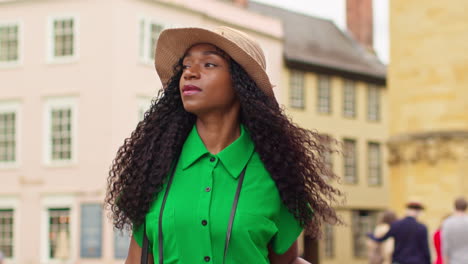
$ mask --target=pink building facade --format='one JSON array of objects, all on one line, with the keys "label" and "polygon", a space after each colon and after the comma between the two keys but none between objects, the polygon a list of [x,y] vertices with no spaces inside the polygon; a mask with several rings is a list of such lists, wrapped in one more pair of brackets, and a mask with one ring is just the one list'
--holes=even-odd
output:
[{"label": "pink building facade", "polygon": [[[74,263],[123,263],[127,252],[129,237],[114,230],[103,206],[108,170],[117,149],[130,134],[161,86],[153,66],[154,46],[160,30],[170,27],[193,26],[213,27],[220,25],[228,25],[245,31],[260,42],[266,53],[269,73],[274,84],[282,83],[282,26],[279,20],[252,12],[226,1],[128,0],[45,0],[15,1],[0,1],[0,248],[6,256],[5,264]],[[276,91],[281,102],[280,93]]]}]

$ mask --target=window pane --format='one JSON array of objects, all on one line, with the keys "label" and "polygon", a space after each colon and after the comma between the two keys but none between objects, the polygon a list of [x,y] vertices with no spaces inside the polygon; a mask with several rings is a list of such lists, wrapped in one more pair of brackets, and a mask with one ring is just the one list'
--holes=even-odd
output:
[{"label": "window pane", "polygon": [[357,161],[356,144],[356,140],[346,139],[344,141],[344,179],[346,183],[349,183],[354,184],[358,182],[357,175]]},{"label": "window pane", "polygon": [[335,245],[334,236],[334,231],[333,226],[329,224],[325,224],[324,227],[324,256],[327,258],[333,258],[335,254],[334,249],[334,243]]},{"label": "window pane", "polygon": [[373,85],[369,85],[368,88],[368,120],[372,121],[376,121],[380,120],[380,90],[377,86]]},{"label": "window pane", "polygon": [[0,114],[0,162],[14,162],[16,159],[16,137],[15,133],[16,129],[16,116],[15,112],[5,112]]},{"label": "window pane", "polygon": [[56,108],[51,111],[51,154],[52,160],[70,160],[72,156],[72,126],[72,113],[70,108]]},{"label": "window pane", "polygon": [[323,153],[324,156],[323,157],[325,163],[330,171],[333,171],[333,142],[330,135],[322,134],[323,138],[324,138],[323,143],[325,147],[325,149]]},{"label": "window pane", "polygon": [[378,143],[368,143],[368,181],[369,185],[381,185],[382,183],[382,177],[381,156],[381,151],[380,144]]},{"label": "window pane", "polygon": [[59,57],[72,56],[74,51],[74,23],[73,19],[67,19],[63,20],[56,20],[53,25],[54,29],[54,56]]},{"label": "window pane", "polygon": [[48,210],[49,216],[49,257],[52,259],[68,260],[70,256],[70,208],[54,208]]},{"label": "window pane", "polygon": [[344,82],[343,91],[343,113],[345,117],[355,117],[356,113],[356,91],[355,84],[353,81],[349,80],[345,80]]},{"label": "window pane", "polygon": [[158,37],[159,37],[159,35],[164,28],[162,25],[153,23],[151,24],[150,25],[150,35],[149,58],[150,60],[154,60],[155,54],[155,49]]},{"label": "window pane", "polygon": [[14,222],[13,215],[13,210],[9,209],[10,210],[0,210],[0,251],[3,252],[4,256],[9,258],[13,257],[13,226]]},{"label": "window pane", "polygon": [[352,212],[352,218],[353,240],[354,257],[367,257],[367,238],[366,234],[372,232],[375,226],[376,222],[376,216],[377,212],[375,211],[356,210]]},{"label": "window pane", "polygon": [[6,62],[9,61],[16,61],[18,58],[18,25],[12,25],[8,26],[0,26],[0,61]]},{"label": "window pane", "polygon": [[81,236],[80,246],[81,251],[80,254],[82,258],[100,258],[102,255],[102,208],[100,204],[83,204],[81,207]]},{"label": "window pane", "polygon": [[139,50],[140,54],[140,58],[144,57],[144,51],[145,29],[145,21],[143,20],[141,20],[139,25],[140,35],[140,45]]},{"label": "window pane", "polygon": [[321,113],[325,113],[327,114],[331,113],[331,92],[330,81],[330,77],[326,75],[319,75],[318,80],[318,100],[317,98],[318,106],[318,112]]},{"label": "window pane", "polygon": [[130,243],[131,236],[130,232],[125,229],[127,228],[124,228],[122,232],[119,230],[114,230],[114,257],[118,259],[125,259],[127,256],[128,250]]},{"label": "window pane", "polygon": [[300,71],[294,71],[296,70],[292,71],[291,70],[290,81],[290,106],[296,108],[304,108],[304,73]]}]

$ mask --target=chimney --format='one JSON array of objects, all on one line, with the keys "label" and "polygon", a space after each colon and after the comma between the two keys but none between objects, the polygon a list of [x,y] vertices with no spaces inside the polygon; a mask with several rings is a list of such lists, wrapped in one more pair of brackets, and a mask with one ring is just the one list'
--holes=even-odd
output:
[{"label": "chimney", "polygon": [[373,13],[372,0],[347,0],[346,5],[346,13],[347,29],[355,39],[369,50],[373,51]]},{"label": "chimney", "polygon": [[232,0],[232,1],[234,4],[235,5],[239,7],[246,8],[247,8],[248,4],[248,0]]}]

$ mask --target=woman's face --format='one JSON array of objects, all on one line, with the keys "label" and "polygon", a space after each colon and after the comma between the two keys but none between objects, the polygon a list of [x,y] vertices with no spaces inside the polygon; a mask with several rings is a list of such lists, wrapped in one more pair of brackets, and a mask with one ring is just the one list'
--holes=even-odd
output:
[{"label": "woman's face", "polygon": [[183,72],[179,84],[182,100],[185,110],[199,116],[203,114],[219,111],[223,112],[231,110],[238,100],[232,84],[227,56],[213,45],[209,44],[196,44],[187,51],[183,60]]}]

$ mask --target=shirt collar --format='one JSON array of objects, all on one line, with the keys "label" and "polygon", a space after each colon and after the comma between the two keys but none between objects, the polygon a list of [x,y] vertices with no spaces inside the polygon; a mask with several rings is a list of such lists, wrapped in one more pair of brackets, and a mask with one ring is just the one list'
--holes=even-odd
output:
[{"label": "shirt collar", "polygon": [[[249,133],[242,123],[240,126],[240,136],[228,146],[216,155],[224,166],[229,173],[233,178],[237,178],[249,160],[254,150],[254,144]],[[210,155],[199,135],[195,124],[185,141],[180,158],[184,170],[200,159],[203,155]]]}]

